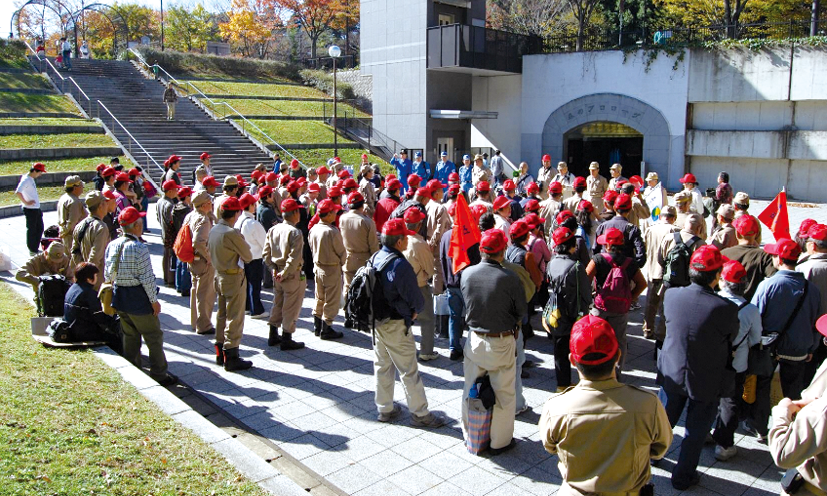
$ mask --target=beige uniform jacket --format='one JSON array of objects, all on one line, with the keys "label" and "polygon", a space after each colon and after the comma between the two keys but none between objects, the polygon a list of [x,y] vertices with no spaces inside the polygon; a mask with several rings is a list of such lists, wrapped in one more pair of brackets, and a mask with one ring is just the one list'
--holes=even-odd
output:
[{"label": "beige uniform jacket", "polygon": [[827,397],[822,390],[819,398],[815,399],[798,412],[793,419],[788,416],[786,407],[777,406],[772,409],[772,425],[768,435],[769,450],[776,465],[784,469],[796,468],[806,482],[823,491],[827,491],[827,422]]},{"label": "beige uniform jacket", "polygon": [[418,234],[408,236],[408,244],[407,249],[403,252],[403,256],[412,266],[417,278],[417,282],[419,287],[427,286],[429,279],[434,275],[434,259],[432,251],[423,238]]},{"label": "beige uniform jacket", "polygon": [[80,244],[80,257],[72,256],[72,263],[76,265],[84,261],[95,264],[102,272],[104,267],[105,250],[110,241],[110,234],[107,225],[101,220],[93,216],[88,219],[78,223],[75,227],[73,234],[73,247],[77,245],[79,234],[82,228],[87,222],[91,223],[86,230],[83,238]]},{"label": "beige uniform jacket", "polygon": [[316,201],[320,202],[325,199],[327,198],[327,192],[328,188],[326,182],[317,179],[316,184],[318,184],[320,188],[319,194]]},{"label": "beige uniform jacket", "polygon": [[268,231],[263,253],[264,264],[284,280],[288,279],[290,275],[297,274],[301,271],[303,263],[303,254],[304,240],[300,230],[287,222],[282,222],[274,226]]},{"label": "beige uniform jacket", "polygon": [[426,206],[427,218],[427,231],[428,237],[427,241],[435,255],[438,253],[440,241],[444,233],[448,229],[449,221],[449,217],[445,205],[431,200]]},{"label": "beige uniform jacket", "polygon": [[586,178],[587,189],[584,193],[584,198],[595,204],[595,199],[600,200],[600,204],[602,205],[602,198],[608,190],[608,182],[606,178],[601,175],[594,177],[589,174]]},{"label": "beige uniform jacket", "polygon": [[545,199],[549,197],[548,188],[550,184],[557,173],[557,169],[551,166],[546,168],[541,165],[538,171],[537,178],[538,183],[542,183],[541,192],[540,196]]},{"label": "beige uniform jacket", "polygon": [[368,216],[372,217],[377,200],[376,189],[374,184],[366,179],[362,179],[359,185],[359,191],[363,196],[365,200],[365,212]]},{"label": "beige uniform jacket", "polygon": [[577,208],[579,204],[584,198],[579,194],[575,193],[572,196],[566,199],[562,203],[562,208],[571,212],[575,213]]},{"label": "beige uniform jacket", "polygon": [[229,196],[225,194],[218,195],[213,201],[213,213],[216,219],[220,219],[221,217],[220,208],[222,204]]},{"label": "beige uniform jacket", "polygon": [[709,238],[708,243],[715,246],[720,250],[734,246],[738,244],[735,228],[731,224],[725,224],[719,225]]},{"label": "beige uniform jacket", "polygon": [[673,233],[677,232],[680,230],[676,225],[667,223],[660,219],[656,224],[652,225],[647,231],[644,237],[644,240],[647,252],[646,264],[647,270],[647,279],[649,282],[663,279],[663,268],[660,263],[659,258],[660,250],[665,238],[674,238]]},{"label": "beige uniform jacket", "polygon": [[192,233],[193,247],[195,258],[191,265],[196,265],[200,263],[208,264],[212,264],[212,259],[209,247],[209,236],[214,224],[212,216],[205,215],[197,210],[192,210],[185,218],[183,224],[188,225]]},{"label": "beige uniform jacket", "polygon": [[490,170],[474,165],[472,169],[472,183],[475,187],[480,181],[484,181],[491,182],[491,174]]},{"label": "beige uniform jacket", "polygon": [[[551,198],[549,198],[540,203],[540,207],[539,214],[540,218],[544,220],[544,233],[549,240],[551,239],[552,229],[556,216],[562,208],[562,202],[556,201]],[[549,247],[553,247],[553,243],[549,243]]]},{"label": "beige uniform jacket", "polygon": [[621,174],[618,177],[609,179],[608,185],[608,189],[611,190],[617,190],[617,183],[621,181],[628,181],[628,179]]},{"label": "beige uniform jacket", "polygon": [[375,223],[373,220],[364,213],[353,211],[348,211],[339,218],[339,227],[344,246],[347,252],[347,257],[344,270],[354,272],[366,263],[372,254],[379,250],[379,243]]},{"label": "beige uniform jacket", "polygon": [[650,459],[660,459],[665,455],[672,441],[672,429],[663,406],[654,394],[632,386],[622,384],[614,379],[593,382],[583,379],[578,385],[552,397],[546,403],[539,423],[541,440],[549,453],[559,455],[558,466],[565,485],[583,493],[606,493],[636,492],[650,480]]},{"label": "beige uniform jacket", "polygon": [[[657,260],[658,264],[665,268],[666,260],[669,253],[675,245],[674,236],[664,236],[657,254]],[[690,253],[693,253],[696,249],[705,244],[705,242],[702,237],[698,237],[693,234],[681,229],[680,234],[681,238],[688,247]],[[695,240],[690,246],[687,242],[695,236]]]},{"label": "beige uniform jacket", "polygon": [[344,245],[343,238],[339,230],[334,226],[319,222],[310,230],[308,239],[313,256],[313,261],[315,265],[329,266],[342,266],[346,263],[347,253]]},{"label": "beige uniform jacket", "polygon": [[248,263],[252,261],[253,257],[248,244],[239,231],[229,224],[226,220],[222,219],[211,229],[208,240],[209,251],[212,263],[218,273],[242,273],[243,269],[240,269],[239,260],[244,263]]},{"label": "beige uniform jacket", "polygon": [[68,256],[65,256],[62,261],[53,263],[48,261],[44,252],[41,252],[33,257],[15,273],[15,278],[19,281],[30,284],[35,289],[39,284],[38,276],[46,275],[61,275],[71,282],[74,282],[74,269]]},{"label": "beige uniform jacket", "polygon": [[72,195],[65,193],[59,200],[57,205],[58,217],[58,225],[60,229],[60,237],[64,239],[64,244],[67,251],[71,253],[71,243],[74,227],[84,218],[88,215],[84,200]]},{"label": "beige uniform jacket", "polygon": [[634,197],[632,199],[632,208],[627,217],[628,222],[636,227],[640,227],[640,221],[643,220],[649,219],[651,216],[648,206],[644,200],[640,198]]}]

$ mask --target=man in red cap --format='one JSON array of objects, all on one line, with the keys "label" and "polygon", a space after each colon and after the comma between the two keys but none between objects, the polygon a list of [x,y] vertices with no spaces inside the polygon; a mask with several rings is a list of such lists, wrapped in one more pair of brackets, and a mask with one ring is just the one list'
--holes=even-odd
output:
[{"label": "man in red cap", "polygon": [[738,306],[714,292],[726,260],[715,246],[705,244],[694,252],[690,261],[690,286],[669,289],[664,296],[664,309],[667,325],[667,333],[662,350],[658,357],[658,368],[661,378],[659,396],[665,407],[671,425],[675,427],[686,407],[686,430],[677,463],[672,473],[671,481],[674,488],[681,492],[699,483],[700,475],[696,470],[704,443],[716,416],[720,398],[732,387],[733,379],[730,371],[732,358],[731,351],[733,340],[739,331]]},{"label": "man in red cap", "polygon": [[594,253],[600,253],[603,248],[599,238],[609,229],[618,229],[623,235],[624,240],[623,247],[623,253],[628,257],[632,258],[638,267],[643,267],[646,261],[646,251],[642,235],[640,229],[636,226],[631,224],[627,218],[632,209],[632,198],[626,194],[620,194],[614,202],[614,209],[616,214],[612,219],[601,224],[597,227],[596,234],[598,240],[595,245]]},{"label": "man in red cap", "polygon": [[552,397],[546,402],[539,423],[541,439],[546,450],[559,458],[558,463],[563,482],[560,492],[564,494],[644,494],[643,487],[650,484],[650,460],[660,460],[666,453],[672,441],[672,429],[663,406],[654,394],[637,387],[620,383],[615,375],[620,353],[613,329],[606,321],[594,316],[587,316],[575,323],[571,331],[569,362],[577,368],[580,381],[576,386]]},{"label": "man in red cap", "polygon": [[[416,189],[411,198],[406,199],[395,209],[391,215],[391,218],[402,218],[407,210],[411,208],[418,208],[423,214],[427,216],[427,205],[431,200],[431,190],[426,186],[416,188]],[[423,236],[423,238],[427,238],[427,226],[423,223],[420,227],[419,234]],[[414,185],[411,185],[411,189],[413,189]]]},{"label": "man in red cap", "polygon": [[495,199],[492,208],[494,215],[496,229],[500,229],[506,237],[510,242],[511,213],[511,200],[504,196],[500,196]]},{"label": "man in red cap", "polygon": [[563,186],[559,183],[552,183],[547,185],[547,197],[540,205],[539,216],[544,222],[544,231],[549,238],[554,229],[554,222],[557,215],[562,209],[563,194]]},{"label": "man in red cap", "polygon": [[202,163],[193,171],[193,183],[195,186],[195,191],[198,192],[198,185],[204,177],[209,176],[213,176],[213,170],[210,163],[211,155],[206,152],[201,153],[199,158]]},{"label": "man in red cap", "polygon": [[342,273],[342,267],[346,263],[347,255],[342,236],[339,230],[333,225],[337,218],[337,213],[341,210],[341,206],[328,199],[318,203],[317,212],[321,221],[312,227],[309,234],[309,242],[313,257],[313,261],[315,268],[315,304],[313,312],[314,322],[314,334],[324,340],[341,339],[344,333],[335,330],[332,326],[334,319],[338,314],[340,308],[343,288]]},{"label": "man in red cap", "polygon": [[756,218],[748,214],[744,214],[734,220],[732,225],[735,229],[738,245],[722,250],[722,254],[729,259],[739,261],[747,271],[747,284],[744,295],[747,300],[751,300],[760,282],[774,274],[777,270],[773,264],[772,256],[760,248],[760,239],[761,226]]},{"label": "man in red cap", "polygon": [[586,179],[580,176],[578,176],[573,179],[572,185],[573,195],[563,201],[563,208],[572,212],[575,213],[577,207],[584,198],[587,187]]},{"label": "man in red cap", "polygon": [[181,161],[181,157],[173,154],[165,162],[166,170],[162,180],[164,182],[169,180],[173,180],[179,186],[183,185],[178,169],[180,168]]},{"label": "man in red cap", "polygon": [[[821,297],[821,310],[827,312],[827,224],[812,224],[805,236],[805,244],[806,254],[795,269],[802,273],[809,282],[820,289]],[[827,356],[827,347],[820,344],[807,368],[807,375],[805,375],[805,383],[809,382],[816,370]]]},{"label": "man in red cap", "polygon": [[43,215],[40,205],[39,196],[35,180],[45,173],[46,169],[44,164],[39,162],[32,165],[32,166],[27,174],[22,175],[15,192],[16,196],[20,199],[26,221],[27,232],[26,237],[26,243],[31,256],[36,255],[40,250],[40,241],[44,230]]},{"label": "man in red cap", "polygon": [[162,262],[164,283],[168,287],[173,287],[175,283],[176,258],[173,252],[173,247],[175,240],[173,232],[172,215],[174,207],[178,200],[178,185],[172,180],[166,180],[162,185],[164,195],[156,202],[156,213],[158,222],[161,227],[160,231],[162,243],[164,249]]},{"label": "man in red cap", "polygon": [[692,196],[690,206],[690,210],[703,216],[705,209],[703,202],[703,194],[698,187],[698,181],[694,175],[695,174],[687,173],[678,181],[684,186],[684,191],[688,191]]},{"label": "man in red cap", "polygon": [[461,290],[466,309],[466,318],[470,331],[465,344],[464,359],[464,390],[462,402],[463,431],[467,440],[468,412],[467,398],[472,387],[479,378],[487,374],[496,397],[490,429],[490,454],[496,455],[514,447],[513,433],[516,410],[516,340],[522,320],[526,313],[526,298],[522,283],[517,275],[502,266],[508,241],[501,229],[491,229],[483,232],[480,243],[481,262],[464,270],[461,279]]},{"label": "man in red cap", "polygon": [[552,166],[551,160],[551,156],[547,154],[542,156],[541,162],[541,166],[538,171],[537,178],[537,182],[540,189],[540,196],[544,199],[549,198],[549,187],[553,179],[557,172]]},{"label": "man in red cap", "polygon": [[139,240],[143,230],[143,218],[146,214],[137,210],[133,207],[128,207],[121,212],[117,218],[124,235],[109,244],[105,253],[105,267],[103,278],[113,284],[112,306],[119,316],[123,333],[123,356],[131,363],[140,369],[142,365],[141,352],[141,343],[145,343],[149,351],[150,371],[149,375],[164,387],[177,383],[177,378],[168,372],[168,366],[163,347],[163,333],[161,329],[159,317],[161,306],[158,300],[155,278],[151,265],[148,247]]},{"label": "man in red cap", "polygon": [[401,204],[401,200],[399,194],[402,186],[399,180],[392,178],[386,183],[385,190],[382,195],[385,196],[377,202],[373,218],[376,224],[377,231],[381,231],[384,224],[391,216],[395,209]]},{"label": "man in red cap", "polygon": [[492,212],[493,202],[491,195],[491,185],[486,181],[480,181],[474,189],[474,193],[475,197],[474,201],[470,203],[469,207],[473,207],[477,205],[481,205],[485,207],[487,212]]},{"label": "man in red cap", "polygon": [[218,298],[218,310],[216,324],[216,363],[224,366],[226,371],[246,370],[252,367],[252,362],[239,358],[240,342],[243,334],[245,310],[247,295],[247,286],[244,270],[240,267],[240,263],[249,263],[253,258],[249,245],[238,229],[234,227],[242,212],[242,207],[238,198],[228,197],[222,204],[220,211],[221,218],[210,232],[208,242],[211,260],[216,272],[216,287]]},{"label": "man in red cap", "polygon": [[[422,236],[418,232],[421,225],[427,218],[420,210],[413,208],[407,210],[403,216],[407,229],[413,233],[408,236],[407,247],[402,251],[403,255],[412,267],[416,278],[417,286],[425,302],[432,302],[433,289],[428,282],[434,274],[434,259],[432,250]],[[434,320],[433,305],[426,304],[417,317],[421,335],[419,360],[427,361],[439,358],[439,354],[434,352],[435,325]]]},{"label": "man in red cap", "polygon": [[509,200],[511,205],[510,214],[510,221],[515,222],[523,217],[523,209],[520,203],[521,198],[517,194],[517,187],[513,180],[508,179],[503,184],[503,188],[504,196]]},{"label": "man in red cap", "polygon": [[[348,211],[339,217],[339,227],[347,255],[344,266],[344,295],[348,292],[351,282],[358,269],[365,265],[372,255],[380,249],[375,223],[365,212],[365,200],[361,193],[354,191],[347,196]],[[350,320],[346,314],[345,324],[348,328],[352,327]]]},{"label": "man in red cap", "polygon": [[114,168],[107,166],[101,172],[101,176],[103,180],[103,183],[101,191],[115,191],[114,185],[115,181],[115,176],[117,172]]},{"label": "man in red cap", "polygon": [[[436,179],[432,179],[425,185],[431,192],[431,200],[426,205],[427,219],[426,223],[427,231],[426,241],[432,251],[434,259],[434,271],[433,288],[434,294],[439,294],[443,292],[444,286],[444,282],[441,271],[439,269],[439,247],[440,241],[445,231],[450,227],[451,223],[445,204],[443,204],[445,185]],[[447,335],[447,316],[443,316],[446,318],[437,320],[436,327],[438,334],[442,329],[442,323],[446,324],[444,331]]]}]

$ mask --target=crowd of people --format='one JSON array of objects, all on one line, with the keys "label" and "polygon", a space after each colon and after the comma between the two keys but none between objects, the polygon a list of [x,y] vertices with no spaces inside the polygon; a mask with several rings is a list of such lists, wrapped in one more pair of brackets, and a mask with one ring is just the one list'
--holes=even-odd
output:
[{"label": "crowd of people", "polygon": [[[462,428],[467,440],[476,426],[469,418],[468,403],[484,377],[496,400],[491,411],[489,453],[495,456],[514,447],[514,417],[528,410],[522,382],[532,372],[524,351],[538,318],[554,348],[555,392],[545,405],[539,425],[545,449],[558,455],[565,494],[651,494],[650,467],[666,454],[676,424],[686,410],[686,433],[671,484],[680,491],[699,483],[697,468],[704,443],[715,442],[715,457],[723,462],[737,455],[733,434],[740,427],[767,444],[778,466],[799,469],[790,476],[816,495],[827,491],[823,418],[827,321],[818,317],[827,311],[827,225],[807,219],[793,238],[761,246],[760,223],[749,211],[749,195],[734,192],[724,171],[711,197],[705,198],[693,173],[686,174],[671,206],[656,173],[625,178],[620,163],[609,167],[610,178],[602,177],[600,163],[590,163],[588,177],[578,177],[545,154],[536,176],[524,162],[509,179],[499,150],[491,157],[465,155],[459,167],[444,153],[432,168],[417,151],[412,162],[403,151],[390,161],[396,173],[386,175],[364,155],[352,172],[336,157],[314,170],[276,157],[272,169],[260,163],[250,175],[215,178],[207,152],[187,187],[179,174],[180,156],[169,157],[158,193],[139,167],[124,172],[117,162],[99,166],[94,190],[83,196],[84,184],[77,176],[68,177],[58,206],[59,236],[44,253],[39,250],[43,227],[35,181],[46,167],[36,163],[17,188],[27,218],[27,244],[34,258],[16,276],[36,287],[39,275],[60,274],[77,281],[66,299],[66,320],[81,318],[89,326],[112,327],[92,301],[104,281],[114,287],[112,302],[122,329],[122,354],[140,368],[142,339],[149,349],[150,375],[162,384],[174,384],[164,356],[158,291],[145,240],[147,203],[157,194],[156,212],[161,231],[164,284],[190,300],[192,331],[214,337],[215,361],[227,371],[248,370],[253,364],[239,355],[246,315],[269,322],[268,345],[287,351],[305,348],[294,335],[305,291],[313,287],[313,336],[332,341],[346,335],[334,326],[350,287],[366,265],[375,269],[380,303],[373,337],[378,421],[392,422],[402,410],[393,400],[394,373],[400,376],[413,426],[437,428],[447,420],[430,411],[417,363],[440,359],[434,338],[447,339],[448,359],[464,363]],[[622,383],[628,353],[627,324],[644,290],[643,329],[657,364],[658,396]],[[771,409],[770,388],[777,368],[785,400]],[[261,287],[273,289],[273,306],[268,313],[261,302]],[[662,195],[655,217],[645,199],[654,191]],[[460,236],[479,231],[473,245],[458,245]],[[344,328],[359,328],[345,309]],[[419,328],[418,351],[412,328]],[[573,387],[572,367],[580,378]]]}]

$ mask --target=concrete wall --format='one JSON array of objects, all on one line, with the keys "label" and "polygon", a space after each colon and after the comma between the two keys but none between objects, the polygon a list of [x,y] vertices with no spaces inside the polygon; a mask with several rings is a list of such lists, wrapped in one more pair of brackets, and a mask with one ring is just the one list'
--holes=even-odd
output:
[{"label": "concrete wall", "polygon": [[480,119],[472,120],[471,131],[471,148],[489,147],[502,149],[502,157],[516,168],[523,159],[521,152],[521,99],[522,75],[513,75],[494,77],[473,77],[473,109],[498,112],[498,119]]}]

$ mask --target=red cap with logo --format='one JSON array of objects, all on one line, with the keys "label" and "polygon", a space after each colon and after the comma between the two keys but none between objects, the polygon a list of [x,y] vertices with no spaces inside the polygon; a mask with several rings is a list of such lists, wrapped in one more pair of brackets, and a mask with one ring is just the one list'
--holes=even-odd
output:
[{"label": "red cap with logo", "polygon": [[321,186],[317,183],[310,183],[308,186],[308,192],[313,193],[319,193],[321,190]]},{"label": "red cap with logo", "polygon": [[701,272],[706,272],[719,270],[729,259],[721,254],[719,249],[713,245],[703,245],[694,251],[690,259],[690,267]]},{"label": "red cap with logo", "polygon": [[325,199],[318,204],[317,212],[321,215],[325,215],[342,209],[341,205],[335,203],[329,199]]},{"label": "red cap with logo", "polygon": [[332,172],[328,168],[324,166],[321,166],[317,168],[316,171],[318,175],[330,174]]},{"label": "red cap with logo", "polygon": [[757,219],[750,215],[746,214],[739,217],[733,222],[736,232],[742,236],[756,236],[760,231],[760,226]]},{"label": "red cap with logo", "polygon": [[126,225],[133,224],[141,218],[146,217],[146,212],[139,212],[135,207],[131,207],[131,206],[124,209],[118,216],[118,221],[120,225]]},{"label": "red cap with logo", "polygon": [[772,255],[776,255],[785,260],[797,260],[801,252],[801,248],[795,241],[786,238],[778,240],[775,244],[768,244],[764,247],[764,251]]},{"label": "red cap with logo", "polygon": [[526,192],[529,194],[534,194],[539,193],[539,186],[534,182],[530,182],[526,187]]},{"label": "red cap with logo", "polygon": [[202,161],[206,159],[211,158],[211,156],[209,153],[205,152],[200,155],[200,160],[202,160]]},{"label": "red cap with logo", "polygon": [[629,182],[630,182],[638,187],[641,187],[644,183],[644,182],[641,176],[637,175],[634,175],[629,178]]},{"label": "red cap with logo", "polygon": [[409,185],[414,185],[418,186],[421,183],[422,179],[418,174],[414,173],[413,173],[408,176],[407,180]]},{"label": "red cap with logo", "polygon": [[361,193],[357,191],[353,191],[348,195],[347,200],[347,204],[352,205],[358,203],[364,202],[365,200],[362,194]]},{"label": "red cap with logo", "polygon": [[526,203],[523,209],[527,212],[538,212],[540,208],[540,204],[537,200],[533,199],[529,199]]},{"label": "red cap with logo", "polygon": [[500,196],[495,200],[493,204],[493,208],[495,211],[498,210],[502,209],[511,204],[511,199],[508,198],[504,196]]},{"label": "red cap with logo", "polygon": [[238,198],[234,197],[230,197],[226,199],[221,203],[220,209],[226,211],[239,211],[243,209]]},{"label": "red cap with logo", "polygon": [[[575,323],[572,329],[570,337],[570,352],[576,362],[585,365],[598,365],[613,359],[619,348],[615,332],[607,321],[599,317],[587,315]],[[594,357],[588,361],[584,358],[589,355],[604,355],[600,358]]]},{"label": "red cap with logo", "polygon": [[490,183],[486,181],[481,181],[476,185],[476,190],[479,192],[489,192],[491,188],[490,187]]},{"label": "red cap with logo", "polygon": [[490,229],[482,233],[480,244],[480,250],[486,253],[491,254],[502,252],[507,246],[507,238],[501,229]]},{"label": "red cap with logo", "polygon": [[562,210],[556,215],[555,220],[556,224],[560,225],[564,223],[567,219],[574,217],[574,215],[571,211],[567,210]]},{"label": "red cap with logo", "polygon": [[426,218],[426,214],[423,214],[419,208],[410,208],[404,213],[403,217],[404,221],[408,224],[415,224],[420,222]]},{"label": "red cap with logo", "polygon": [[604,234],[598,236],[597,241],[598,244],[607,246],[614,245],[624,245],[624,239],[623,232],[618,229],[614,228],[608,228]]},{"label": "red cap with logo", "polygon": [[402,236],[415,235],[416,233],[410,230],[408,230],[404,219],[396,218],[387,221],[383,226],[382,234],[389,236]]},{"label": "red cap with logo", "polygon": [[723,266],[722,275],[723,279],[729,282],[737,284],[742,282],[747,275],[746,270],[740,262],[736,260],[730,260],[725,262]]},{"label": "red cap with logo", "polygon": [[695,184],[699,183],[698,182],[696,178],[693,174],[689,173],[687,173],[678,181],[683,184],[690,183]]},{"label": "red cap with logo", "polygon": [[586,180],[584,177],[578,176],[574,178],[573,184],[573,188],[581,188],[579,187],[585,188],[587,185]]},{"label": "red cap with logo", "polygon": [[181,157],[177,155],[173,154],[167,159],[167,163],[171,165],[173,163],[181,161]]},{"label": "red cap with logo", "polygon": [[534,229],[543,224],[543,220],[535,213],[529,213],[524,216],[523,220],[527,223],[530,229]]},{"label": "red cap with logo", "polygon": [[827,225],[823,224],[818,224],[811,226],[808,232],[808,239],[814,241],[823,241],[827,240]]},{"label": "red cap with logo", "polygon": [[568,228],[564,227],[559,227],[555,229],[552,235],[552,239],[555,245],[561,244],[573,238],[575,233]]},{"label": "red cap with logo", "polygon": [[353,189],[358,188],[358,184],[355,179],[351,178],[347,178],[342,182],[342,186],[347,189]]},{"label": "red cap with logo", "polygon": [[433,190],[445,188],[449,185],[441,183],[442,182],[437,179],[432,179],[426,183],[426,187],[427,187],[432,190]]},{"label": "red cap with logo", "polygon": [[163,181],[162,187],[163,191],[168,191],[179,188],[178,184],[173,180],[168,180],[164,182]]},{"label": "red cap with logo", "polygon": [[507,179],[503,184],[503,189],[506,191],[512,191],[516,190],[516,186],[512,179]]},{"label": "red cap with logo", "polygon": [[530,230],[528,223],[521,219],[512,224],[509,229],[509,233],[512,239],[519,238],[523,236],[528,234]]},{"label": "red cap with logo", "polygon": [[[489,211],[486,206],[482,204],[476,204],[470,207],[471,212],[474,217],[475,221],[479,221],[479,218],[485,213]],[[453,207],[457,206],[455,202],[452,206]]]},{"label": "red cap with logo", "polygon": [[453,172],[449,174],[448,179],[450,181],[459,181],[459,174],[455,172]]},{"label": "red cap with logo", "polygon": [[338,186],[332,186],[327,192],[328,199],[329,198],[338,198],[342,196],[343,192],[342,192],[340,187]]},{"label": "red cap with logo", "polygon": [[562,194],[563,190],[563,185],[559,182],[555,181],[549,184],[549,192],[553,195]]}]

